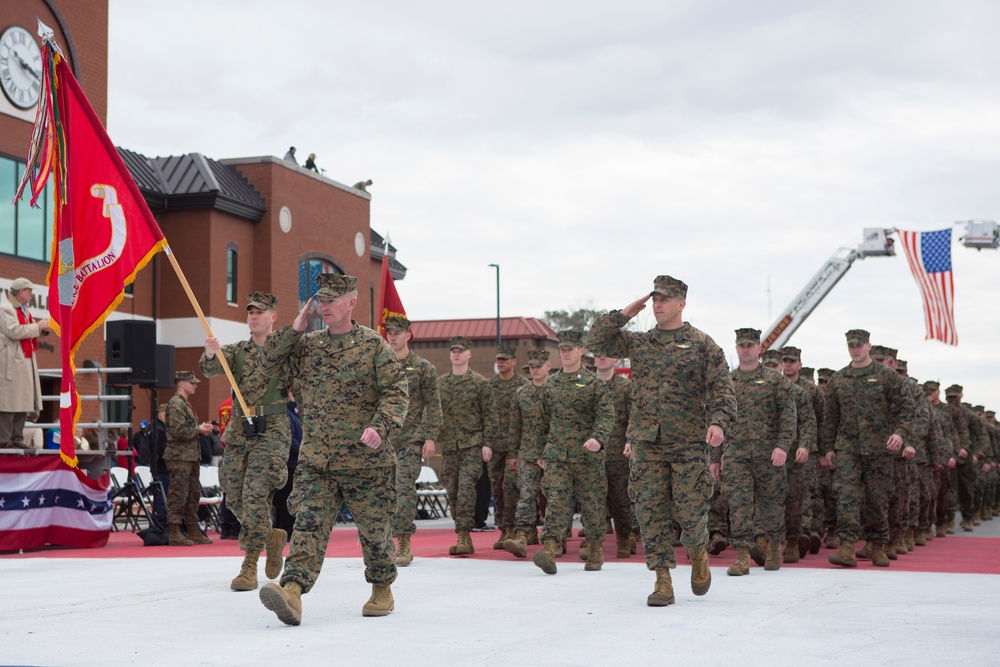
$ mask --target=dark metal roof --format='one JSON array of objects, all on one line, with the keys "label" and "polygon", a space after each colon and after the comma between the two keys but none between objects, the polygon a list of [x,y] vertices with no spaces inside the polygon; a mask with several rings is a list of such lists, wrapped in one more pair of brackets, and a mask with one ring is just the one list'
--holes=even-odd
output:
[{"label": "dark metal roof", "polygon": [[[385,238],[374,230],[370,228],[370,254],[371,258],[377,261],[381,261],[385,251]],[[389,270],[394,280],[402,280],[406,274],[407,268],[395,259],[396,248],[391,242],[388,244],[389,250]]]},{"label": "dark metal roof", "polygon": [[151,208],[158,210],[213,208],[256,221],[262,219],[266,211],[266,203],[263,197],[234,167],[222,164],[198,153],[176,156],[149,158],[128,150],[119,148],[119,152]]}]

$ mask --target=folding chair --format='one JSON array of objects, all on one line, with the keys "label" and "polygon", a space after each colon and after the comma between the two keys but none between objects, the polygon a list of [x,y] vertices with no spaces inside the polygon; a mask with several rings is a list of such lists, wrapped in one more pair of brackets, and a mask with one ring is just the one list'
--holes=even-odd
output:
[{"label": "folding chair", "polygon": [[202,488],[201,496],[199,500],[199,507],[206,507],[208,514],[208,520],[206,524],[206,533],[209,526],[214,527],[216,531],[221,533],[221,521],[220,510],[223,499],[219,481],[218,467],[204,467],[200,467],[200,484]]},{"label": "folding chair", "polygon": [[433,519],[443,518],[446,514],[448,509],[448,499],[447,492],[440,483],[434,470],[428,466],[422,466],[421,470],[416,482],[418,500],[417,511],[423,510]]}]

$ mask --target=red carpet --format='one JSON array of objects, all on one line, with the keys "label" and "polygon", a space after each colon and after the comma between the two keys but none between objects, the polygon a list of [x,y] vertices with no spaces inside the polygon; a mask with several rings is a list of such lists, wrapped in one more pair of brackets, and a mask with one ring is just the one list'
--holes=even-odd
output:
[{"label": "red carpet", "polygon": [[[938,538],[891,563],[889,571],[985,574],[1000,574],[1000,538],[951,536]],[[214,544],[188,547],[143,547],[140,538],[129,532],[112,533],[106,546],[98,549],[82,549],[51,547],[19,554],[11,553],[0,554],[0,559],[33,558],[100,558],[171,557],[238,557],[242,555],[235,540],[220,540],[213,531]],[[415,558],[448,558],[448,547],[455,543],[455,532],[450,529],[424,529],[417,532],[411,541]],[[327,557],[361,557],[361,551],[355,530],[333,530]],[[492,545],[499,536],[499,532],[471,533],[476,552],[471,558],[516,562],[520,560],[503,550],[493,550]],[[819,554],[806,556],[800,563],[789,565],[782,564],[782,568],[823,568],[840,569],[828,563],[827,557],[833,550],[821,549]],[[638,545],[637,554],[628,559],[616,559],[614,541],[608,538],[604,544],[607,563],[626,562],[643,563],[644,559],[642,544]],[[559,562],[583,564],[578,559],[580,538],[572,538],[568,545],[569,552]],[[735,561],[736,551],[728,548],[723,554],[711,558],[713,567],[727,567]],[[859,561],[858,569],[875,569],[869,561]],[[681,547],[678,558],[680,564],[689,564]],[[530,562],[530,552],[541,547],[531,546],[526,562]]]}]

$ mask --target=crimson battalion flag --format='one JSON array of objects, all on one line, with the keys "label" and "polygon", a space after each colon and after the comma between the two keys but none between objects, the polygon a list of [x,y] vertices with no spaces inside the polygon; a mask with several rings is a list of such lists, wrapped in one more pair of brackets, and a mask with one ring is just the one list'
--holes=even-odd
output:
[{"label": "crimson battalion flag", "polygon": [[925,338],[937,340],[952,345],[957,345],[958,340],[954,316],[954,282],[951,257],[951,247],[952,229],[929,232],[915,232],[898,230],[902,238],[904,251],[912,273],[921,291],[924,305],[923,311],[926,331]]},{"label": "crimson battalion flag", "polygon": [[382,258],[380,295],[379,299],[377,332],[385,338],[386,332],[385,327],[387,319],[392,316],[399,316],[406,317],[406,313],[394,284],[394,280],[389,270],[388,261],[388,244],[386,244],[385,253]]},{"label": "crimson battalion flag", "polygon": [[114,146],[59,49],[49,36],[43,43],[43,75],[42,90],[25,175],[15,198],[19,198],[30,177],[33,206],[49,177],[53,178],[55,198],[52,258],[48,276],[51,323],[61,340],[62,382],[60,397],[60,447],[63,460],[72,467],[77,467],[73,434],[81,410],[74,380],[74,356],[86,336],[99,327],[122,300],[125,286],[133,281],[139,270],[167,245],[162,233]]}]

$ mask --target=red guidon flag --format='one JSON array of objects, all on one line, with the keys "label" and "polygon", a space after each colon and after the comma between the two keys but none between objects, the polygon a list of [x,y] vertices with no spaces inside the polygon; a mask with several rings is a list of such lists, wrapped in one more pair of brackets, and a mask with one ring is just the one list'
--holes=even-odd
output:
[{"label": "red guidon flag", "polygon": [[377,332],[385,338],[386,332],[385,325],[388,318],[394,316],[406,317],[406,313],[395,287],[393,278],[389,270],[388,261],[388,243],[386,243],[385,251],[382,259],[380,296],[379,300]]},{"label": "red guidon flag", "polygon": [[74,379],[74,355],[85,337],[100,326],[123,298],[124,289],[154,254],[167,246],[163,234],[101,123],[50,35],[43,41],[43,82],[26,171],[15,198],[19,198],[30,176],[33,206],[49,177],[53,177],[55,198],[52,258],[48,274],[50,315],[53,329],[61,336],[62,380],[60,399],[61,458],[70,466],[77,466],[73,437],[80,410]]}]

